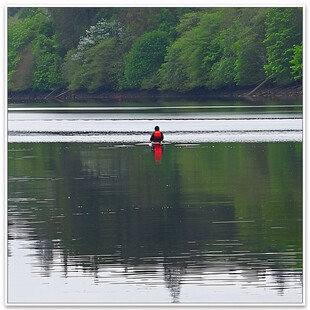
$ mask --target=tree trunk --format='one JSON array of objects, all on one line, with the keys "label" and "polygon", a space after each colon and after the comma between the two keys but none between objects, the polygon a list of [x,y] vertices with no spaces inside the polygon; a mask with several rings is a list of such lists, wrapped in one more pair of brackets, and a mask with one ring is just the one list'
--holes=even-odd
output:
[{"label": "tree trunk", "polygon": [[67,90],[63,92],[55,97],[56,98],[58,98],[65,94],[69,92],[71,90]]},{"label": "tree trunk", "polygon": [[268,78],[267,78],[255,88],[246,95],[249,96],[251,95],[264,85],[268,80]]}]

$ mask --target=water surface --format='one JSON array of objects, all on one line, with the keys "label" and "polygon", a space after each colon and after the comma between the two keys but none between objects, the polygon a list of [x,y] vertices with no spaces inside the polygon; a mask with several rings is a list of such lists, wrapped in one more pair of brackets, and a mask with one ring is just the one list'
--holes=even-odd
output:
[{"label": "water surface", "polygon": [[127,143],[148,142],[150,134],[156,125],[160,126],[166,135],[166,141],[172,143],[225,142],[280,142],[287,141],[302,142],[302,106],[298,103],[288,103],[270,102],[258,103],[230,102],[186,103],[165,103],[142,106],[129,104],[118,106],[119,105],[82,107],[76,106],[63,107],[35,106],[30,107],[18,106],[10,107],[8,118],[9,142],[114,142]]},{"label": "water surface", "polygon": [[[205,108],[201,103],[198,108],[192,105],[159,109],[121,109],[76,111],[50,110],[10,110],[8,120],[8,303],[13,304],[63,303],[76,304],[202,303],[207,304],[299,304],[303,302],[302,227],[302,142],[301,111],[297,105],[270,107]],[[155,152],[148,144],[149,135],[156,122],[164,129],[167,143],[161,151]],[[134,136],[132,140],[124,138]]]}]

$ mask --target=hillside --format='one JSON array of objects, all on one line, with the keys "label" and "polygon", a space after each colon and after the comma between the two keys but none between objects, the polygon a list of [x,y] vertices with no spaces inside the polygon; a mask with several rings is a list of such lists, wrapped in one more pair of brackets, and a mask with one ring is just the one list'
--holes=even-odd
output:
[{"label": "hillside", "polygon": [[267,95],[268,91],[262,94],[260,90],[277,89],[276,93],[288,87],[295,89],[297,95],[301,93],[302,75],[302,8],[253,8],[239,8],[235,7],[223,8],[162,8],[158,7],[150,8],[96,8],[92,7],[82,8],[25,8],[8,8],[8,89],[11,96],[28,94],[52,97],[65,93],[92,97],[109,93],[117,94],[139,92],[151,92],[187,94],[196,91],[211,94],[222,92],[241,95],[254,89],[264,81],[265,85],[254,91],[258,95]]}]

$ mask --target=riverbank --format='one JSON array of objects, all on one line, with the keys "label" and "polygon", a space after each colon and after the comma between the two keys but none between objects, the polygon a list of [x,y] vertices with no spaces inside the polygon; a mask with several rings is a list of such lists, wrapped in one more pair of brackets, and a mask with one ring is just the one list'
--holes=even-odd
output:
[{"label": "riverbank", "polygon": [[291,99],[301,100],[303,95],[303,90],[302,85],[297,85],[284,86],[280,86],[266,85],[256,90],[254,87],[226,88],[220,90],[196,89],[185,93],[181,93],[172,91],[144,90],[131,90],[115,92],[111,91],[103,91],[94,93],[90,93],[86,91],[80,91],[60,90],[49,92],[51,91],[35,91],[9,92],[8,97],[9,103],[14,103],[29,101],[58,101],[63,102],[93,100],[105,102],[107,101],[111,102],[146,101],[144,100],[154,101],[166,99],[167,100],[180,99],[178,98],[201,100],[199,99],[216,98],[237,98],[241,99],[244,98],[254,100],[260,100],[264,98]]}]

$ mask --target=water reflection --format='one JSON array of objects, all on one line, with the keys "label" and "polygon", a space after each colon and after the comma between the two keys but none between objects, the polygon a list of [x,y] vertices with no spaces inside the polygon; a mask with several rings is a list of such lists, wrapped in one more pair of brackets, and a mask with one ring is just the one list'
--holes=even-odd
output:
[{"label": "water reflection", "polygon": [[163,147],[162,143],[152,143],[152,149],[154,153],[155,163],[160,164],[162,160],[162,157]]},{"label": "water reflection", "polygon": [[[52,279],[90,279],[99,286],[104,284],[125,285],[129,291],[135,287],[146,286],[151,289],[163,286],[170,291],[170,302],[194,302],[198,300],[186,290],[212,289],[213,297],[203,294],[204,302],[211,302],[213,298],[218,298],[218,302],[250,302],[301,301],[302,283],[302,149],[300,143],[280,143],[173,145],[166,145],[164,159],[159,166],[148,145],[70,144],[9,144],[9,249],[11,257],[16,257],[15,242],[25,242],[31,250],[32,264],[31,278],[36,276]],[[19,279],[13,277],[14,272],[9,268],[9,278],[12,284]],[[126,301],[125,292],[120,291],[117,299]],[[134,291],[134,301],[139,301],[139,291]],[[163,302],[164,297],[160,294],[155,302]],[[233,298],[229,292],[235,292]]]}]

